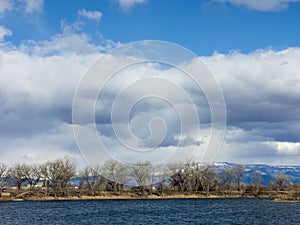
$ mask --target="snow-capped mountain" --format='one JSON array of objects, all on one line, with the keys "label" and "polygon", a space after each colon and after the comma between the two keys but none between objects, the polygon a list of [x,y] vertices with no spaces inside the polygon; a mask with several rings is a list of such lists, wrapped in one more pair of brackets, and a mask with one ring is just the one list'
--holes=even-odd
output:
[{"label": "snow-capped mountain", "polygon": [[[295,183],[300,183],[300,166],[278,166],[274,165],[258,164],[242,164],[245,168],[245,174],[243,182],[248,184],[251,183],[252,177],[251,179],[253,171],[258,171],[262,173],[263,179],[264,180],[263,185],[267,185],[272,178],[278,173],[285,174],[291,177],[291,180]],[[221,170],[223,168],[236,166],[238,164],[223,162],[215,162],[217,163],[213,163],[213,167],[217,170]]]}]

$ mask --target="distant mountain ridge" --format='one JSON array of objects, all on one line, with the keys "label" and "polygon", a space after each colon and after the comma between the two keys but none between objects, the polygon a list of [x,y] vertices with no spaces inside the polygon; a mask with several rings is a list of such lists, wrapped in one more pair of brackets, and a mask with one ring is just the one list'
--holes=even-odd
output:
[{"label": "distant mountain ridge", "polygon": [[[272,178],[278,173],[285,174],[291,177],[293,183],[300,183],[300,166],[282,166],[262,164],[242,164],[245,168],[245,175],[243,181],[244,183],[249,184],[252,182],[252,174],[254,171],[258,171],[262,173],[263,177],[263,185],[267,185]],[[213,164],[213,168],[217,169],[215,170],[220,170],[227,167],[232,167],[238,165],[234,163],[222,162],[216,162],[214,163]]]}]

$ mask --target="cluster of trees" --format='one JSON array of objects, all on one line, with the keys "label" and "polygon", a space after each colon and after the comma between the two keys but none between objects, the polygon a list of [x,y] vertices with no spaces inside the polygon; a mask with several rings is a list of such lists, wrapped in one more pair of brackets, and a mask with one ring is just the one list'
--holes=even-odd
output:
[{"label": "cluster of trees", "polygon": [[138,163],[130,165],[121,163],[115,160],[110,160],[105,162],[103,166],[86,167],[81,171],[79,173],[80,179],[81,177],[79,188],[81,192],[86,194],[93,195],[99,194],[102,191],[115,191],[113,192],[123,193],[125,184],[133,180],[136,182],[142,193],[144,193],[144,189],[149,186],[153,185],[153,179],[155,170],[149,162]]},{"label": "cluster of trees", "polygon": [[[208,194],[211,189],[217,186],[221,189],[221,184],[223,189],[229,187],[231,188],[234,181],[237,180],[239,190],[240,184],[243,177],[243,167],[240,165],[235,168],[229,168],[223,171],[220,175],[210,166],[197,163],[187,163],[185,164],[177,162],[166,165],[161,165],[153,166],[148,162],[141,162],[130,165],[123,164],[114,160],[109,160],[101,167],[97,166],[93,168],[87,167],[82,171],[80,173],[81,180],[80,189],[90,194],[94,194],[96,188],[101,186],[109,190],[120,192],[124,192],[124,185],[130,181],[134,180],[143,194],[146,189],[151,192],[154,183],[163,194],[163,190],[185,191],[189,192],[196,191],[204,191]],[[107,180],[99,179],[99,174],[106,178]],[[109,181],[109,187],[107,185]]]},{"label": "cluster of trees", "polygon": [[[29,165],[22,163],[15,164],[10,167],[0,163],[0,184],[2,184],[10,179],[16,183],[18,192],[25,181],[29,186],[30,190],[34,190],[37,183],[43,181],[43,190],[45,195],[62,196],[70,196],[70,190],[79,192],[79,195],[98,195],[103,191],[111,191],[123,194],[125,185],[129,182],[135,181],[142,195],[145,191],[152,192],[154,184],[162,194],[165,191],[194,192],[203,192],[208,195],[213,190],[215,193],[226,192],[230,194],[234,191],[240,192],[250,188],[258,193],[261,190],[263,181],[262,173],[258,171],[252,172],[252,184],[247,186],[242,183],[245,175],[245,168],[242,164],[217,170],[211,166],[194,162],[184,163],[177,162],[164,165],[153,166],[148,162],[141,162],[129,165],[113,160],[106,161],[104,165],[100,166],[86,167],[76,175],[76,163],[69,157],[48,162],[38,165]],[[290,185],[291,181],[289,176],[282,174],[277,174],[270,182],[269,189],[280,191],[285,189]],[[78,187],[74,187],[70,181],[75,175],[80,176],[80,181]]]},{"label": "cluster of trees", "polygon": [[0,170],[1,184],[11,181],[15,183],[18,191],[20,191],[22,184],[26,183],[30,186],[30,190],[33,190],[40,180],[43,180],[43,185],[45,191],[45,195],[49,195],[50,191],[55,197],[59,194],[65,196],[69,196],[69,190],[71,178],[75,176],[75,169],[76,163],[70,158],[65,156],[65,158],[47,162],[42,164],[36,165],[30,165],[23,163],[17,163],[9,167],[1,162],[0,166]]}]

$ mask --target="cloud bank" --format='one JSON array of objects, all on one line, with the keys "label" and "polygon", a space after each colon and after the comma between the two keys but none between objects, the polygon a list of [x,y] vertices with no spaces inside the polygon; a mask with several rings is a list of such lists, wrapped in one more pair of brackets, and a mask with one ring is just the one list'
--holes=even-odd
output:
[{"label": "cloud bank", "polygon": [[[52,40],[28,44],[0,50],[0,123],[1,127],[0,144],[1,160],[8,164],[18,161],[34,163],[66,154],[74,155],[79,160],[80,154],[76,145],[72,130],[72,101],[77,86],[88,68],[102,55],[101,50],[108,47],[94,45],[83,35],[66,33],[55,36]],[[209,67],[219,82],[224,94],[227,107],[228,118],[227,131],[223,146],[217,161],[228,161],[244,163],[299,164],[300,152],[300,73],[300,65],[298,60],[300,56],[300,48],[289,48],[281,51],[269,49],[258,50],[249,54],[234,52],[228,55],[218,54],[201,58]],[[209,109],[203,93],[195,91],[195,87],[189,83],[182,74],[174,72],[172,68],[161,68],[154,64],[147,64],[129,70],[119,78],[109,84],[105,93],[105,101],[97,105],[96,117],[97,129],[115,154],[122,154],[122,150],[118,144],[112,129],[109,109],[114,99],[114,95],[127,81],[143,74],[160,74],[164,76],[174,76],[180,84],[188,90],[197,106],[201,120],[202,140],[197,139],[193,128],[195,124],[190,125],[190,132],[188,136],[180,137],[179,133],[178,116],[172,107],[164,102],[153,99],[146,99],[135,106],[130,115],[130,125],[133,132],[143,138],[149,136],[148,123],[153,117],[160,117],[164,118],[168,126],[167,134],[159,149],[162,153],[173,150],[178,143],[179,138],[184,139],[183,145],[178,147],[183,151],[192,151],[195,147],[199,150],[195,155],[196,160],[201,158],[201,150],[207,141],[210,129],[209,125],[210,119]],[[130,93],[134,96],[141,90],[137,89]],[[130,154],[123,157],[130,158]]]}]

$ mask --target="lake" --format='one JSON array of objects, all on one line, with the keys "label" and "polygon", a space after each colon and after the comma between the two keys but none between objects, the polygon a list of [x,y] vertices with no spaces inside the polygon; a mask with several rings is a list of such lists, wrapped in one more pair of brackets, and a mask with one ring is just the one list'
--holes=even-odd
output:
[{"label": "lake", "polygon": [[265,199],[160,199],[158,200],[96,200],[64,201],[34,201],[12,202],[0,202],[0,224],[11,224],[15,225],[22,224],[165,224],[244,224],[300,224],[300,203],[276,203],[271,200]]}]

